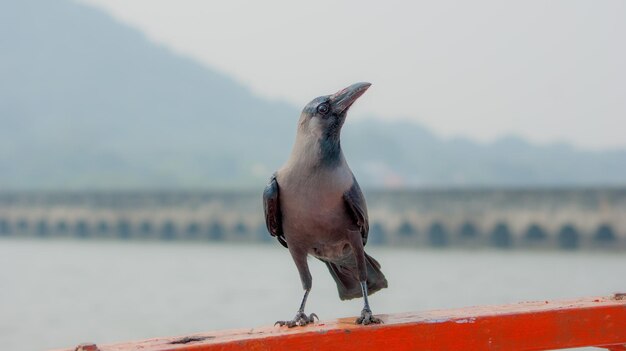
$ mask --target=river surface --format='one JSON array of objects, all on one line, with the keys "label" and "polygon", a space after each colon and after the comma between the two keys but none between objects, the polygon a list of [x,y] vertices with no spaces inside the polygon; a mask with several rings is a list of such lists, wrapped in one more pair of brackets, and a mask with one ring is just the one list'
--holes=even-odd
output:
[{"label": "river surface", "polygon": [[[298,275],[289,255],[278,243],[274,245],[76,240],[36,240],[0,238],[0,349],[15,351],[70,347],[86,341],[104,343],[183,334],[229,328],[241,328],[268,325],[279,319],[291,319],[298,308],[302,293]],[[617,253],[423,250],[373,247],[367,251],[380,262],[390,287],[372,296],[370,301],[374,313],[388,313],[537,300],[603,295],[626,290],[626,255]],[[307,312],[314,312],[324,319],[357,315],[363,306],[361,300],[339,301],[333,280],[322,263],[311,258],[310,265],[314,279],[313,288],[307,306]]]}]

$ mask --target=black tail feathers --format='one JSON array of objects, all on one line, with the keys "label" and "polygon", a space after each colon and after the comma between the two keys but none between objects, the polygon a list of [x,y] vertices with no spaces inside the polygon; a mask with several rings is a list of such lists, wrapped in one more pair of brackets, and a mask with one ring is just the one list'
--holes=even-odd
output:
[{"label": "black tail feathers", "polygon": [[[355,262],[348,265],[340,264],[324,261],[328,268],[337,285],[339,296],[341,300],[345,300],[362,297],[362,293]],[[380,264],[373,258],[365,253],[367,272],[367,278],[368,296],[388,286],[387,280],[380,269]]]}]

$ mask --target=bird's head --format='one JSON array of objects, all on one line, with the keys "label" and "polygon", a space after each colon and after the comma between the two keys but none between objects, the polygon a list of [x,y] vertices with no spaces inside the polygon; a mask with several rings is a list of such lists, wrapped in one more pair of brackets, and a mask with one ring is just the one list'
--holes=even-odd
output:
[{"label": "bird's head", "polygon": [[348,111],[351,106],[372,84],[365,82],[356,83],[331,95],[317,97],[306,105],[301,113],[299,131],[323,139],[338,139]]},{"label": "bird's head", "polygon": [[296,143],[292,154],[297,159],[316,165],[335,166],[340,164],[343,157],[340,144],[340,133],[348,111],[352,104],[369,88],[371,84],[363,82],[354,84],[333,94],[316,98],[306,105],[302,111],[299,123]]}]

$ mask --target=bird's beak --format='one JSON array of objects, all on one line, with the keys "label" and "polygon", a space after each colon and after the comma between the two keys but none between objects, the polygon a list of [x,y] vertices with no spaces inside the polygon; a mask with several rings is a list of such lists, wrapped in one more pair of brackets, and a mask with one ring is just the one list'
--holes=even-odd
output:
[{"label": "bird's beak", "polygon": [[349,108],[360,96],[364,94],[367,89],[371,86],[371,83],[365,82],[359,82],[361,83],[356,83],[344,89],[337,92],[330,97],[330,101],[334,111],[339,114],[346,112]]}]

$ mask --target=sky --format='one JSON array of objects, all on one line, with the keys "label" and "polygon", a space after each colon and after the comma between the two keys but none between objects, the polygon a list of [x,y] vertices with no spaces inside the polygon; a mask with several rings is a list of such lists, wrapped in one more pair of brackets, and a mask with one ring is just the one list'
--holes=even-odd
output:
[{"label": "sky", "polygon": [[353,119],[371,116],[387,119],[405,119],[418,121],[444,137],[466,137],[486,143],[511,133],[541,144],[568,142],[582,148],[595,150],[626,149],[626,1],[500,1],[329,1],[301,2],[282,0],[251,1],[157,0],[76,0],[104,9],[119,20],[143,31],[149,39],[231,76],[258,95],[303,106],[314,97],[331,93],[354,82],[369,81],[374,85],[352,110]]}]

